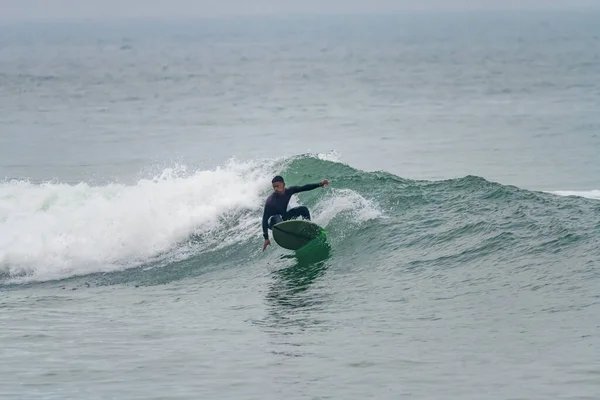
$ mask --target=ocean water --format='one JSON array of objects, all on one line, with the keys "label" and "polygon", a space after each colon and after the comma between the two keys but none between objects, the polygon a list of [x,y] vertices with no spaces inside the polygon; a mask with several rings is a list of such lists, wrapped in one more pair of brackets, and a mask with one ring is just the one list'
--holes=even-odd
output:
[{"label": "ocean water", "polygon": [[[584,12],[463,13],[373,16],[265,17],[191,21],[2,23],[0,31],[0,397],[10,399],[322,399],[597,399],[600,395],[600,29],[599,11]],[[308,205],[315,221],[327,229],[331,251],[307,261],[275,245],[262,253],[261,214],[273,174],[282,174],[290,185],[330,179],[329,187],[299,194],[293,203]]]}]

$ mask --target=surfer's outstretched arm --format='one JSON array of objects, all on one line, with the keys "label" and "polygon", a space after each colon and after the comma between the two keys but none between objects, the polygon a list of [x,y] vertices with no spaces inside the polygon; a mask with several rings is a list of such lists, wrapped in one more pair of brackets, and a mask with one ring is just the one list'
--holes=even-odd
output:
[{"label": "surfer's outstretched arm", "polygon": [[293,194],[301,192],[313,190],[319,187],[323,187],[329,183],[326,179],[318,183],[307,184],[302,186],[291,186],[286,189],[292,194]]}]

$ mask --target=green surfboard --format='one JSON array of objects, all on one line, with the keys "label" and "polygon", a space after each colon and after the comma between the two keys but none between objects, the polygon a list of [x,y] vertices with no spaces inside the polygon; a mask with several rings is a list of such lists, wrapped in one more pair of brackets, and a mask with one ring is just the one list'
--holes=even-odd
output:
[{"label": "green surfboard", "polygon": [[303,220],[288,220],[274,225],[272,229],[275,242],[282,247],[291,250],[298,250],[317,238],[325,235],[325,230],[318,225],[309,221]]}]

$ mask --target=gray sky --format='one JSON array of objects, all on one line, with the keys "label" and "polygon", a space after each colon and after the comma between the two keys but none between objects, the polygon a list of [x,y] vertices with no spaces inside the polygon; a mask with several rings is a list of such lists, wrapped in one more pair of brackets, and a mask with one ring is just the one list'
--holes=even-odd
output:
[{"label": "gray sky", "polygon": [[545,9],[591,7],[600,8],[600,0],[80,0],[0,0],[0,19],[9,20],[91,18],[95,19],[114,18],[178,18],[229,15],[327,13],[376,13],[414,11],[480,10],[503,9]]}]

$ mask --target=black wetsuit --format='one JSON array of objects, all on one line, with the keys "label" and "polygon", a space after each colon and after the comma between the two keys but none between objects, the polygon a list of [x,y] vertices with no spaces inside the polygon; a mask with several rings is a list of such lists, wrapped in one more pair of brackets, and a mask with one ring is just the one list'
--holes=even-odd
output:
[{"label": "black wetsuit", "polygon": [[270,228],[269,219],[273,216],[281,216],[277,219],[283,221],[302,216],[306,219],[310,220],[310,214],[307,208],[303,206],[293,208],[287,211],[287,208],[292,195],[296,193],[312,190],[321,187],[321,183],[315,183],[302,186],[291,186],[285,189],[284,194],[273,193],[267,198],[264,210],[262,222],[263,234],[266,241],[268,238],[268,229]]}]

